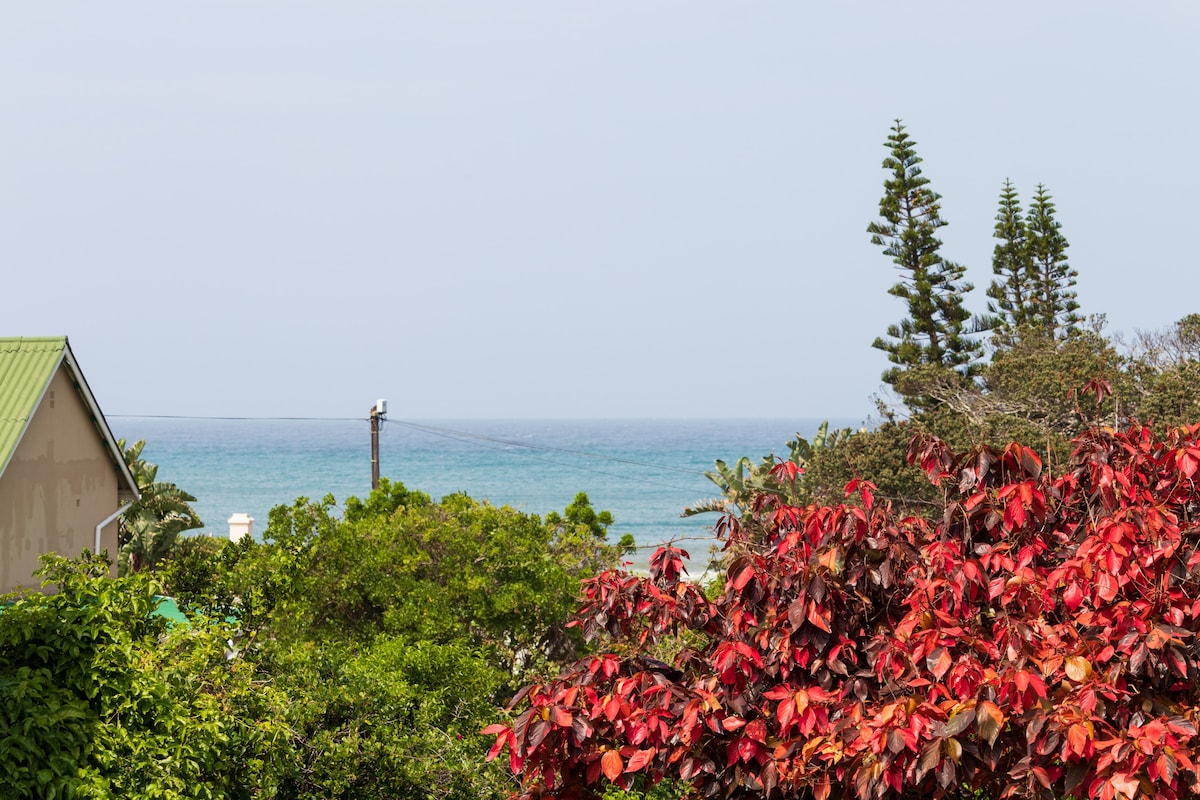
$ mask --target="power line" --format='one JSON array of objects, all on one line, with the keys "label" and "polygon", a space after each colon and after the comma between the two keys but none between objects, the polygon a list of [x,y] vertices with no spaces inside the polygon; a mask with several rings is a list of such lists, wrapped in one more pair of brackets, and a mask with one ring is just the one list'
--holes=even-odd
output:
[{"label": "power line", "polygon": [[[691,491],[686,488],[630,475],[609,472],[567,462],[539,457],[530,453],[521,453],[524,457],[529,458],[547,463],[620,479],[644,483],[680,491]],[[460,438],[454,432],[447,429],[426,429],[419,426],[414,426],[429,434],[501,452],[506,452],[503,448],[483,442]],[[599,458],[607,458],[603,455],[582,453],[582,451],[563,451],[574,452]],[[624,459],[610,459],[626,463],[637,464],[643,463]],[[528,445],[532,449],[562,450],[559,448],[540,448]],[[681,469],[650,464],[642,464],[646,466],[655,466],[668,469]],[[388,420],[385,424],[385,430],[388,425],[398,421]],[[478,438],[488,439],[488,437],[473,437]],[[412,425],[400,422],[401,425]],[[506,440],[496,440],[502,443]]]},{"label": "power line", "polygon": [[678,467],[571,449],[535,444],[486,435],[443,428],[396,420],[388,420],[403,426],[439,435],[452,435],[457,436],[536,450],[556,452],[645,467],[703,476],[705,471],[689,468]]},{"label": "power line", "polygon": [[369,418],[361,417],[320,417],[298,416],[207,416],[185,415],[143,414],[105,414],[105,418],[142,419],[163,419],[209,421],[359,421],[366,422]]},{"label": "power line", "polygon": [[[704,471],[692,468],[679,467],[568,448],[537,444],[472,432],[434,426],[407,421],[387,419],[384,426],[395,424],[414,430],[460,442],[502,452],[504,448],[492,445],[501,445],[537,451],[560,453],[640,467],[693,475],[706,476]],[[108,414],[107,417],[125,419],[152,419],[214,421],[285,421],[294,422],[317,421],[340,421],[369,422],[367,418],[359,417],[273,416],[226,416],[147,414]],[[680,491],[689,491],[682,487],[627,475],[599,470],[571,463],[536,457],[526,452],[526,456],[543,462],[622,479],[640,482]]]}]

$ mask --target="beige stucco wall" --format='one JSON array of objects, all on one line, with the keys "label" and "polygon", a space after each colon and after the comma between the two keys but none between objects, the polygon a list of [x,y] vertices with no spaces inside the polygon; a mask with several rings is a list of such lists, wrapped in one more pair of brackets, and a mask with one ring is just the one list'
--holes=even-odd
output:
[{"label": "beige stucco wall", "polygon": [[[118,475],[81,396],[73,386],[65,366],[60,366],[0,481],[0,592],[8,592],[19,586],[37,587],[38,581],[33,576],[43,552],[56,552],[73,558],[95,547],[95,526],[118,509]],[[115,520],[103,529],[101,546],[115,563],[118,525]]]}]

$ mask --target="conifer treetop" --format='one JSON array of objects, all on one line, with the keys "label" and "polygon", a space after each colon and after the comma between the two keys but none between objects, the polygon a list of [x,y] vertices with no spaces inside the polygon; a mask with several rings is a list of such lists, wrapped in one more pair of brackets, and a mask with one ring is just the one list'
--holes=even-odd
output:
[{"label": "conifer treetop", "polygon": [[903,275],[888,292],[906,301],[909,316],[887,328],[887,337],[878,337],[872,345],[886,352],[894,367],[883,374],[884,382],[895,385],[904,371],[920,365],[938,365],[970,374],[982,347],[968,335],[965,325],[971,314],[962,306],[963,295],[974,287],[964,279],[965,267],[941,256],[941,242],[935,232],[947,224],[940,214],[940,195],[931,189],[919,166],[922,160],[915,152],[916,144],[908,135],[901,121],[897,120],[885,144],[889,151],[882,166],[892,174],[884,182],[884,194],[879,203],[880,219],[867,226],[872,243],[881,247]]},{"label": "conifer treetop", "polygon": [[999,243],[994,247],[992,267],[995,278],[987,290],[990,321],[995,342],[1000,345],[1011,345],[1018,330],[1029,324],[1032,311],[1031,300],[1034,291],[1032,269],[1029,253],[1027,228],[1017,192],[1011,181],[1006,179],[1001,192],[994,234]]},{"label": "conifer treetop", "polygon": [[1069,245],[1061,230],[1062,226],[1055,217],[1056,208],[1045,186],[1039,182],[1027,217],[1029,257],[1034,286],[1034,295],[1031,299],[1031,323],[1046,336],[1058,339],[1068,338],[1076,333],[1084,318],[1076,312],[1079,308],[1074,288],[1078,274],[1069,264],[1066,254]]}]

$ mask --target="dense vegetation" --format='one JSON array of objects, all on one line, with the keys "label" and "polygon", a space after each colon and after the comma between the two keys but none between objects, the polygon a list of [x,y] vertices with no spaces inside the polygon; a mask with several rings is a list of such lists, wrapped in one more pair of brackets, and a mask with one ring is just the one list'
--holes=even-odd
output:
[{"label": "dense vegetation", "polygon": [[[580,495],[561,513],[541,518],[454,495],[437,500],[387,480],[366,499],[308,501],[274,508],[261,544],[178,536],[198,523],[186,492],[159,480],[136,442],[125,454],[145,493],[122,523],[123,578],[108,580],[102,560],[48,558],[43,576],[55,593],[12,596],[0,616],[0,782],[9,798],[498,798],[510,796],[759,797],[1069,796],[1173,798],[1196,791],[1200,609],[1194,598],[1200,560],[1200,428],[1185,425],[1200,419],[1200,313],[1122,341],[1106,335],[1102,315],[1082,316],[1067,241],[1049,192],[1039,184],[1027,211],[1009,181],[1001,185],[986,313],[968,314],[966,269],[945,256],[936,232],[947,224],[908,132],[898,121],[886,142],[884,195],[868,232],[901,276],[891,290],[906,313],[873,342],[890,360],[882,379],[895,396],[870,429],[830,431],[788,442],[787,456],[717,463],[710,476],[722,494],[687,513],[719,512],[720,576],[707,587],[688,581],[673,547],[656,553],[649,578],[614,570],[629,541],[608,542],[612,517]],[[172,596],[190,620],[173,626],[155,613],[161,594]]]},{"label": "dense vegetation", "polygon": [[6,798],[239,798],[269,795],[286,753],[277,745],[287,739],[286,697],[261,676],[252,661],[229,657],[228,626],[200,624],[172,629],[155,614],[155,588],[144,574],[111,580],[107,560],[95,557],[76,562],[48,556],[42,576],[58,590],[52,594],[29,593],[0,612],[0,785]]},{"label": "dense vegetation", "polygon": [[[592,509],[585,494],[546,519],[455,495],[438,502],[386,480],[365,502],[350,498],[338,518],[331,498],[274,508],[263,542],[184,538],[151,570],[109,581],[104,561],[49,559],[43,576],[58,592],[19,596],[0,616],[0,779],[8,797],[153,798],[501,798],[514,788],[511,777],[484,762],[479,730],[500,717],[503,704],[524,681],[578,657],[582,638],[566,628],[582,579],[615,565],[624,545],[605,542],[611,515]],[[156,593],[168,593],[190,614],[191,624],[171,627],[155,613]]]},{"label": "dense vegetation", "polygon": [[[1176,798],[1196,791],[1200,717],[1200,603],[1195,592],[1200,568],[1200,425],[1176,429],[1162,442],[1145,427],[1119,432],[1097,427],[1077,438],[1069,468],[1051,477],[1034,451],[1018,444],[956,453],[935,437],[913,441],[911,458],[943,495],[934,515],[906,516],[876,497],[869,481],[851,481],[843,504],[794,506],[771,492],[758,492],[748,515],[727,514],[717,526],[728,555],[723,584],[712,600],[681,575],[683,552],[667,547],[655,554],[649,578],[610,571],[587,583],[580,621],[586,636],[605,645],[549,681],[535,682],[521,692],[523,711],[513,722],[493,724],[494,748],[523,780],[523,796],[589,797],[609,787],[673,778],[701,797],[1007,797]],[[640,654],[666,646],[676,653],[668,664]],[[772,478],[783,489],[795,474],[782,461]]]}]

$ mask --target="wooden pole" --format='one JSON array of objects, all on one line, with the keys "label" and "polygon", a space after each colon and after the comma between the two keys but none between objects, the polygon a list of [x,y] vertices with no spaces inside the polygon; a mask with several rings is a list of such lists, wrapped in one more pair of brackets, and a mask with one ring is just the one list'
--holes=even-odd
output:
[{"label": "wooden pole", "polygon": [[377,407],[372,407],[370,415],[371,431],[371,443],[372,453],[371,457],[372,477],[372,490],[378,489],[380,473],[379,462],[379,423],[381,415]]}]

